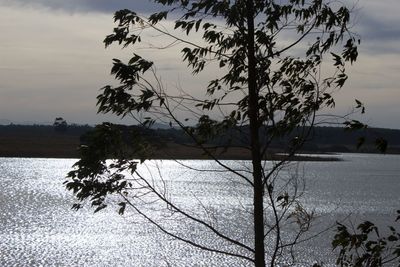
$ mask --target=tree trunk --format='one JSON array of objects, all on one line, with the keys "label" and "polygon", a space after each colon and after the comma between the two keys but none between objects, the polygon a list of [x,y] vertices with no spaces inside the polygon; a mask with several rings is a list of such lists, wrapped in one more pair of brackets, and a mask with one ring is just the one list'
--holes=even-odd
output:
[{"label": "tree trunk", "polygon": [[254,197],[253,201],[254,209],[254,236],[255,258],[255,267],[265,267],[264,231],[264,219],[263,196],[263,190],[262,171],[259,136],[258,105],[258,100],[259,92],[256,80],[255,42],[254,37],[255,30],[254,27],[254,4],[253,0],[247,0],[246,4],[247,14],[247,28],[248,32],[247,37],[248,49],[247,47],[248,57],[248,74],[249,112],[251,139],[251,144],[254,190]]}]

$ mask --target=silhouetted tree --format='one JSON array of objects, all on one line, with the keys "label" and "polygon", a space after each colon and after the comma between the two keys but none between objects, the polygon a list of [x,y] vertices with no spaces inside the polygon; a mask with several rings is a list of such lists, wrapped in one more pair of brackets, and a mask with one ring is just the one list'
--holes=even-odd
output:
[{"label": "silhouetted tree", "polygon": [[66,121],[67,120],[65,120],[61,117],[57,117],[54,122],[53,124],[54,128],[55,131],[58,132],[63,133],[67,131],[68,125]]},{"label": "silhouetted tree", "polygon": [[[116,28],[104,41],[106,46],[116,43],[125,47],[134,47],[146,37],[143,33],[149,30],[157,32],[172,40],[163,49],[179,44],[185,45],[182,51],[183,59],[196,75],[206,67],[220,69],[221,76],[209,82],[203,100],[185,93],[175,96],[168,93],[155,72],[154,64],[135,53],[127,63],[115,58],[111,72],[119,82],[120,86],[105,86],[98,98],[99,113],[113,113],[122,117],[131,116],[144,126],[150,125],[156,121],[167,122],[184,130],[185,134],[193,140],[193,145],[203,150],[205,156],[214,160],[223,170],[231,173],[232,179],[238,179],[250,190],[253,204],[251,208],[243,207],[243,212],[252,216],[253,240],[249,243],[235,233],[221,229],[208,218],[199,216],[195,212],[181,207],[168,197],[167,189],[142,173],[138,166],[151,157],[149,144],[132,133],[132,141],[127,142],[120,128],[108,123],[97,126],[85,145],[81,147],[81,158],[67,177],[66,187],[74,192],[80,202],[89,201],[96,211],[106,208],[110,195],[118,195],[121,214],[128,206],[166,234],[197,248],[244,260],[258,267],[282,263],[282,257],[289,253],[309,228],[313,213],[304,209],[298,199],[302,188],[296,177],[280,177],[279,172],[308,139],[318,118],[320,110],[334,107],[335,102],[331,93],[344,85],[348,77],[345,73],[346,63],[356,61],[358,41],[349,29],[350,10],[339,2],[316,0],[261,1],[257,0],[207,0],[199,1],[177,0],[156,0],[165,10],[145,17],[129,10],[122,10],[115,13]],[[249,126],[243,134],[249,141],[244,146],[251,154],[251,169],[242,170],[234,169],[218,159],[215,146],[211,147],[206,144],[217,136],[225,136],[229,139],[228,131],[241,131],[244,125]],[[172,215],[178,215],[190,220],[203,231],[211,233],[217,239],[230,245],[226,247],[217,247],[210,244],[203,244],[183,233],[177,232],[158,221],[143,203],[153,203],[151,199],[156,199],[167,206]],[[286,147],[287,155],[280,160],[266,165],[266,157],[273,140],[286,136],[297,129],[304,129],[291,138]],[[169,17],[173,18],[174,28],[173,32],[159,24]],[[351,128],[359,128],[359,121],[348,121],[347,126]],[[282,237],[294,224],[297,228],[291,236]],[[192,114],[186,121],[178,111]],[[197,43],[192,38],[193,34],[202,37],[202,41]],[[329,62],[331,66],[322,72],[321,67]],[[79,209],[83,203],[76,203],[73,208]],[[260,135],[261,129],[267,129],[264,135]],[[181,31],[188,36],[181,38]],[[195,119],[196,126],[190,124]],[[338,48],[343,41],[344,47]]]}]

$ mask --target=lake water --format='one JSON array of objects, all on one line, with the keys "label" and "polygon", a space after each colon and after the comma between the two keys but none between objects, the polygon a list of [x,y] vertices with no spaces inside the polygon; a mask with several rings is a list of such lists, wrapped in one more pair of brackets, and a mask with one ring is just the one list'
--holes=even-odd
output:
[{"label": "lake water", "polygon": [[[70,210],[74,198],[65,190],[62,183],[66,174],[75,160],[61,159],[0,158],[0,266],[246,266],[246,262],[195,249],[168,237],[153,227],[145,223],[142,218],[128,210],[124,216],[119,216],[114,208],[107,209],[95,214],[89,209],[84,209],[77,212]],[[400,209],[400,155],[343,154],[338,156],[344,161],[332,162],[306,162],[292,165],[289,172],[284,171],[283,176],[294,172],[305,179],[306,188],[303,200],[305,207],[314,210],[318,216],[313,229],[315,233],[350,215],[355,220],[369,219],[381,225],[392,224],[396,209]],[[200,172],[195,170],[189,170],[172,161],[149,162],[147,169],[157,177],[156,166],[162,171],[169,196],[179,205],[200,215],[205,215],[227,234],[232,234],[243,242],[251,244],[251,231],[249,213],[239,212],[251,208],[251,200],[247,186],[225,173]],[[328,231],[323,235],[301,245],[297,251],[299,266],[315,261],[322,261],[331,266],[334,258],[330,244],[332,232]],[[180,218],[163,216],[160,220],[170,229],[175,230],[196,241],[216,247],[227,246],[214,238],[203,234],[200,229]],[[181,162],[197,169],[219,169],[212,161],[189,160]],[[242,161],[223,161],[234,168],[246,168],[250,162]],[[158,217],[161,211],[151,205],[151,215]]]}]

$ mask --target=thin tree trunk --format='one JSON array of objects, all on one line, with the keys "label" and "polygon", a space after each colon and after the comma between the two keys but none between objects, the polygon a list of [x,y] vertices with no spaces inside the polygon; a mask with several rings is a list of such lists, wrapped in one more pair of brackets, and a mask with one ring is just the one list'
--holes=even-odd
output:
[{"label": "thin tree trunk", "polygon": [[253,201],[254,209],[254,235],[255,257],[255,267],[265,267],[264,231],[264,218],[263,195],[262,169],[261,160],[259,136],[258,107],[258,98],[259,94],[257,86],[256,77],[255,45],[254,34],[254,4],[253,0],[247,0],[246,4],[247,14],[247,21],[248,33],[247,37],[248,49],[248,81],[249,103],[249,113],[251,137],[252,167],[253,165],[254,193],[254,197]]}]

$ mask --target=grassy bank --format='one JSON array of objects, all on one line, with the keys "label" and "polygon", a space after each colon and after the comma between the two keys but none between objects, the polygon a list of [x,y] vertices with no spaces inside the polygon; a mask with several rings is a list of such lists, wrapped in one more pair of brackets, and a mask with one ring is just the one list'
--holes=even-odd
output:
[{"label": "grassy bank", "polygon": [[[25,132],[5,134],[0,135],[0,157],[26,157],[49,158],[79,158],[77,150],[80,144],[80,134],[66,134],[54,132],[45,132],[29,133]],[[206,155],[202,149],[192,147],[189,145],[185,145],[169,142],[160,148],[152,151],[152,159],[210,159],[211,157]],[[212,151],[213,155],[219,159],[247,160],[251,159],[250,151],[246,149],[238,147],[232,147],[227,150],[219,149]],[[327,161],[338,160],[334,157],[322,157],[300,156],[295,156],[292,160],[323,161]],[[269,154],[266,159],[281,159],[283,155]]]},{"label": "grassy bank", "polygon": [[79,136],[67,135],[62,135],[54,133],[52,134],[39,134],[31,135],[33,134],[3,135],[0,136],[0,157],[39,157],[62,158],[74,158],[78,157],[77,149],[80,143]]},{"label": "grassy bank", "polygon": [[[80,137],[95,128],[87,125],[69,125],[66,132],[57,132],[53,126],[49,125],[0,125],[0,157],[40,157],[63,158],[79,158],[77,150],[81,142]],[[373,141],[372,133],[387,138],[389,144],[387,153],[400,153],[400,130],[376,129],[363,133],[369,136],[370,143],[364,145],[361,149],[357,149],[356,146],[358,135],[343,131],[343,128],[321,127],[316,127],[313,139],[305,144],[304,149],[310,154],[327,153],[331,152],[374,153],[378,152]],[[135,130],[140,134],[148,137],[151,142],[161,145],[159,149],[152,151],[153,159],[207,159],[211,158],[205,154],[203,150],[190,146],[191,139],[186,136],[183,131],[174,128],[162,129],[141,129],[136,126],[121,126],[122,131]],[[226,151],[222,149],[214,150],[210,150],[218,159],[251,159],[250,152],[242,147],[250,144],[233,142],[233,146]],[[265,158],[270,159],[280,159],[284,156],[277,154],[287,147],[288,142],[287,138],[281,138],[283,139],[271,144],[271,148],[276,150],[269,149],[270,154]],[[327,161],[338,160],[334,155],[331,157],[327,156],[321,157],[302,155],[291,158],[294,160]],[[226,138],[221,137],[221,140],[212,140],[211,143],[221,145],[226,144]],[[239,135],[234,140],[242,140]]]}]

